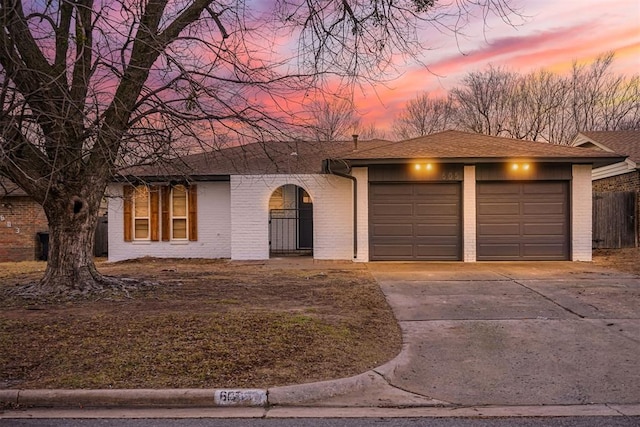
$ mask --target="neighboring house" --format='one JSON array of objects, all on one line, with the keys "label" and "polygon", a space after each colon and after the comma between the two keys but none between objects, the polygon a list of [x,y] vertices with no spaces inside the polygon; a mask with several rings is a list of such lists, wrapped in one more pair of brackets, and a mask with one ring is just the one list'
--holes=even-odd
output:
[{"label": "neighboring house", "polygon": [[22,190],[10,181],[0,178],[0,262],[14,262],[41,259],[43,250],[38,233],[48,232],[48,223],[42,207],[34,201]]},{"label": "neighboring house", "polygon": [[109,260],[114,261],[145,256],[224,258],[235,260],[261,260],[285,252],[312,253],[315,259],[352,260],[362,262],[382,260],[438,260],[470,262],[488,260],[591,260],[591,169],[623,161],[624,157],[613,153],[453,131],[448,131],[401,142],[375,141],[319,143],[307,142],[280,142],[253,144],[184,157],[169,166],[137,168],[109,186]]},{"label": "neighboring house", "polygon": [[[0,177],[0,262],[13,262],[39,260],[46,260],[48,255],[48,221],[42,207],[30,197],[20,188],[12,182]],[[106,256],[108,247],[107,214],[106,202],[100,206],[100,216],[95,236],[94,256]]]},{"label": "neighboring house", "polygon": [[594,226],[594,247],[632,247],[637,246],[640,239],[640,222],[638,218],[640,211],[640,130],[631,130],[627,131],[605,131],[581,132],[574,138],[572,145],[576,147],[596,148],[606,152],[619,154],[628,157],[620,162],[595,168],[592,171],[593,189],[596,202],[594,212],[595,219]]}]

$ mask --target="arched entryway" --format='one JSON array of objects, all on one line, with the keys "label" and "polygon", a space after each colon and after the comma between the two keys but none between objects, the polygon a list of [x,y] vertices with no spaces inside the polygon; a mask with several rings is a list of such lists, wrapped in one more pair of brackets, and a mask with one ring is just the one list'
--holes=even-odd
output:
[{"label": "arched entryway", "polygon": [[269,201],[269,241],[270,255],[280,256],[285,255],[312,255],[313,251],[313,204],[310,196],[304,188],[291,184],[287,184],[277,188],[272,194]]}]

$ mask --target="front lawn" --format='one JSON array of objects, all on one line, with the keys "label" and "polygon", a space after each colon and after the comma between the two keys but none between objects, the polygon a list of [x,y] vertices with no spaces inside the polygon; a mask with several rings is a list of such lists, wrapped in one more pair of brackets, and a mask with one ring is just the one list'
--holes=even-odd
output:
[{"label": "front lawn", "polygon": [[388,361],[400,351],[401,335],[390,309],[377,285],[364,266],[350,263],[318,263],[292,258],[282,260],[242,263],[217,260],[174,260],[146,259],[117,263],[98,262],[98,270],[108,275],[148,280],[160,285],[127,295],[111,294],[68,301],[36,301],[13,296],[11,291],[16,285],[36,280],[45,268],[42,262],[0,264],[0,388],[180,388],[265,387],[338,378],[358,374]]}]

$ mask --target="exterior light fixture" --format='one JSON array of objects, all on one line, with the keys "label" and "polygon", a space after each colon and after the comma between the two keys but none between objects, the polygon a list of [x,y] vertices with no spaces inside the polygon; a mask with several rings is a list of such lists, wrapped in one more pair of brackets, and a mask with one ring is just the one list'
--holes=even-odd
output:
[{"label": "exterior light fixture", "polygon": [[509,169],[514,172],[527,172],[531,170],[531,166],[530,163],[526,163],[514,162],[510,164]]},{"label": "exterior light fixture", "polygon": [[416,171],[432,171],[434,167],[432,163],[422,163],[424,164],[419,163],[415,163],[412,168]]}]

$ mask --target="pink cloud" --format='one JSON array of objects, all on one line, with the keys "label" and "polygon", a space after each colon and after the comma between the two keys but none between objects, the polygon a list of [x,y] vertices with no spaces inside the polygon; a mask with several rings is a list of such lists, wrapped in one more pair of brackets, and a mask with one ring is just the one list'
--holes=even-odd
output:
[{"label": "pink cloud", "polygon": [[387,87],[378,90],[381,105],[377,111],[371,100],[358,102],[366,105],[370,113],[365,116],[364,120],[371,120],[386,126],[407,101],[420,92],[427,91],[435,96],[439,96],[458,83],[460,78],[472,71],[482,70],[490,64],[502,66],[514,71],[524,73],[543,68],[558,73],[568,72],[573,62],[586,63],[593,61],[597,56],[609,51],[616,51],[616,58],[612,68],[617,72],[628,75],[637,74],[640,69],[640,26],[638,22],[628,22],[624,25],[604,25],[596,20],[589,20],[573,25],[538,30],[531,34],[514,37],[499,37],[475,49],[471,50],[466,54],[452,54],[430,63],[428,70],[423,67],[414,67],[406,70],[400,78]]}]

